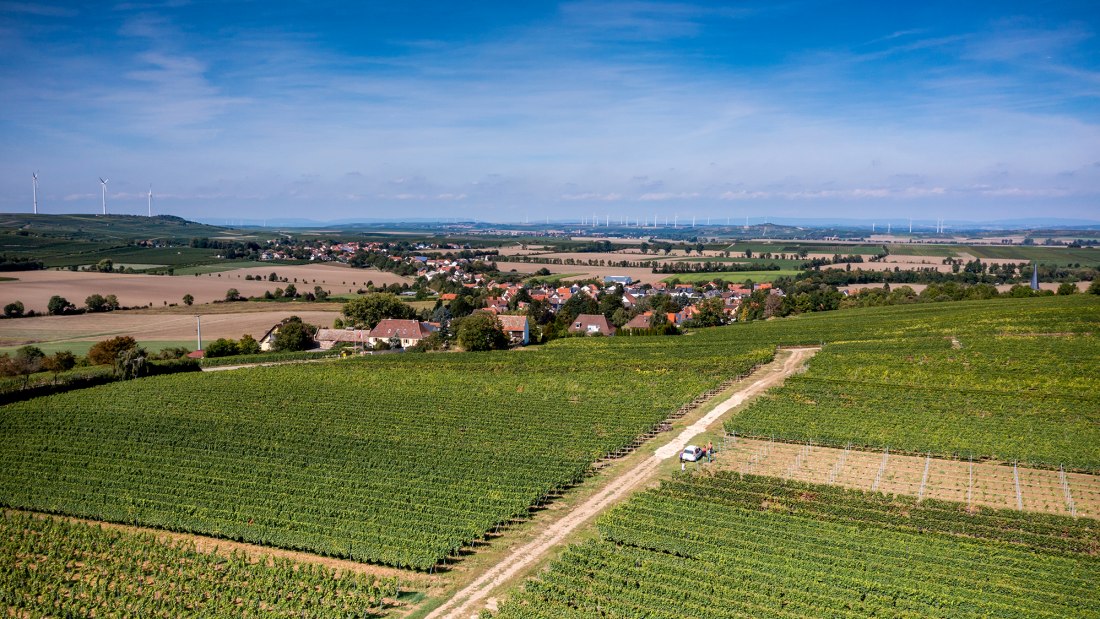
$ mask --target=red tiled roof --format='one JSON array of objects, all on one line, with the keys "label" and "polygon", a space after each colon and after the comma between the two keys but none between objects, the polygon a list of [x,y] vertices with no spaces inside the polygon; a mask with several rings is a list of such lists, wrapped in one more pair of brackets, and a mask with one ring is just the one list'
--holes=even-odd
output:
[{"label": "red tiled roof", "polygon": [[315,338],[319,342],[327,341],[338,342],[365,342],[370,335],[369,330],[359,329],[319,329]]},{"label": "red tiled roof", "polygon": [[572,324],[569,328],[569,332],[590,332],[588,327],[596,327],[596,330],[592,331],[601,333],[605,335],[609,335],[614,333],[614,329],[608,322],[605,316],[601,314],[592,315],[586,314],[580,314],[574,320]]},{"label": "red tiled roof", "polygon": [[526,326],[527,320],[527,316],[515,315],[502,315],[497,317],[504,331],[509,332],[513,331],[522,332]]},{"label": "red tiled roof", "polygon": [[385,319],[378,323],[374,328],[370,330],[370,337],[387,339],[395,336],[401,339],[421,339],[428,336],[431,331],[426,328],[419,321],[410,319]]}]

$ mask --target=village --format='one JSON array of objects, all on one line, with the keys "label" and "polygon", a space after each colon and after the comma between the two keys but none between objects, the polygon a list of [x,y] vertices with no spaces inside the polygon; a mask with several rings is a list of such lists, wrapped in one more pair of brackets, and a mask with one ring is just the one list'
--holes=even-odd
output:
[{"label": "village", "polygon": [[[347,327],[319,329],[314,339],[323,350],[344,346],[365,350],[415,348],[433,335],[447,329],[451,320],[470,314],[485,313],[495,316],[510,345],[523,346],[553,337],[586,336],[646,335],[658,333],[676,333],[680,327],[713,326],[735,322],[743,304],[753,293],[780,298],[783,292],[767,283],[755,285],[753,290],[733,283],[721,287],[715,284],[636,285],[608,276],[602,286],[594,283],[551,286],[502,283],[483,280],[480,275],[474,275],[475,282],[463,283],[463,291],[438,294],[435,308],[428,319],[385,318],[370,328]],[[273,328],[261,341],[262,350],[272,350],[277,329]],[[451,276],[461,276],[457,269]]]}]

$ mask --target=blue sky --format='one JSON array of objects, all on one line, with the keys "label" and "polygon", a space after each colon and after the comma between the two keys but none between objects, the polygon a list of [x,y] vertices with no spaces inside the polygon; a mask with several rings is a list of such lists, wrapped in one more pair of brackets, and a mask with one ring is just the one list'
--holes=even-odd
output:
[{"label": "blue sky", "polygon": [[42,212],[99,212],[99,176],[109,177],[108,209],[120,213],[144,213],[146,188],[152,184],[156,211],[202,219],[466,217],[500,221],[576,217],[809,217],[997,219],[1040,215],[1100,220],[1100,11],[1093,2],[614,2],[252,2],[0,3],[0,211],[31,209],[31,172],[39,170]]}]

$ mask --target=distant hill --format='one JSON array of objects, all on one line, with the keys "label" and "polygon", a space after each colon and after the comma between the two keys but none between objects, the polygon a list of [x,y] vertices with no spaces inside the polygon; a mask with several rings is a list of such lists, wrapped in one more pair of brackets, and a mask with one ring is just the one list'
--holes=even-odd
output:
[{"label": "distant hill", "polygon": [[24,235],[46,236],[93,242],[121,242],[156,239],[182,242],[197,237],[233,236],[241,233],[227,228],[193,222],[172,215],[160,215],[151,217],[128,215],[52,214],[0,214],[0,234],[20,233]]}]

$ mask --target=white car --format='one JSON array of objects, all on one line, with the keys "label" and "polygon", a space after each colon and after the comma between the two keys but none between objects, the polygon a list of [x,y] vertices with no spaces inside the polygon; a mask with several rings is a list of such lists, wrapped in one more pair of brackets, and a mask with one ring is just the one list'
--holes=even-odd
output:
[{"label": "white car", "polygon": [[700,447],[688,444],[680,454],[680,460],[688,462],[696,462],[703,458],[704,454],[703,450]]}]

